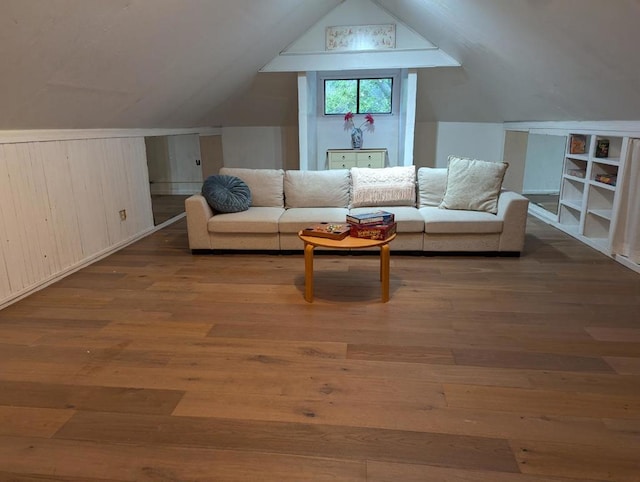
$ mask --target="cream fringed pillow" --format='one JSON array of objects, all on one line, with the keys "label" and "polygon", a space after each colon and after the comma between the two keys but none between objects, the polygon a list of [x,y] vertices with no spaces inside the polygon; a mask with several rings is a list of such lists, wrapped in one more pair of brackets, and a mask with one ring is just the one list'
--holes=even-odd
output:
[{"label": "cream fringed pillow", "polygon": [[400,206],[415,206],[416,201],[415,186],[415,166],[397,166],[385,168],[351,168],[352,194],[351,207]]},{"label": "cream fringed pillow", "polygon": [[498,198],[508,163],[502,162],[494,162],[450,156],[448,165],[447,184],[444,197],[439,207],[446,209],[482,211],[496,214]]}]

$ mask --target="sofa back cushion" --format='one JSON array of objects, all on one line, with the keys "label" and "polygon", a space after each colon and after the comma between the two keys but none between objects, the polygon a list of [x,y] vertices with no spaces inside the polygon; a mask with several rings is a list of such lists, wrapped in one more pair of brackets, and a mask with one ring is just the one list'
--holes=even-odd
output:
[{"label": "sofa back cushion", "polygon": [[447,184],[447,168],[438,168],[422,167],[418,169],[417,177],[418,193],[418,208],[430,206],[435,207],[439,206],[444,196]]},{"label": "sofa back cushion", "polygon": [[238,168],[228,168],[222,167],[219,172],[223,175],[235,176],[243,180],[248,186],[251,192],[252,201],[251,206],[260,207],[284,207],[283,181],[285,172],[281,169],[260,169]]},{"label": "sofa back cushion", "polygon": [[286,208],[332,207],[347,208],[349,204],[350,188],[350,179],[349,170],[341,169],[337,170],[315,171],[290,170],[286,171],[284,177],[284,186]]},{"label": "sofa back cushion", "polygon": [[440,207],[445,209],[462,210],[483,211],[496,214],[498,199],[508,163],[502,162],[493,162],[475,159],[462,158],[454,156],[449,156],[449,160],[446,190]]},{"label": "sofa back cushion", "polygon": [[355,167],[351,169],[352,195],[351,207],[400,206],[416,206],[415,177],[415,166],[397,166],[385,168],[359,168]]}]

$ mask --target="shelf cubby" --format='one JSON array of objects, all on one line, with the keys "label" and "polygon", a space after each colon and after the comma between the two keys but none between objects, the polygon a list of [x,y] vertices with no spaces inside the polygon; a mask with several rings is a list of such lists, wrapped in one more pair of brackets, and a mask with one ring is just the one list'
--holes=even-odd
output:
[{"label": "shelf cubby", "polygon": [[592,212],[588,212],[585,219],[584,236],[601,245],[606,245],[609,237],[610,227],[610,220],[600,216],[596,215]]},{"label": "shelf cubby", "polygon": [[567,156],[565,161],[564,170],[564,177],[576,180],[584,180],[586,177],[587,167],[588,161],[585,159],[581,159],[574,157]]},{"label": "shelf cubby", "polygon": [[597,161],[610,161],[614,162],[619,163],[622,150],[623,146],[623,138],[614,136],[611,137],[603,135],[599,135],[595,137],[595,141],[594,145],[597,147],[598,143],[602,140],[608,140],[609,144],[608,155],[605,157],[597,157],[597,150],[594,146],[593,159]]},{"label": "shelf cubby", "polygon": [[559,222],[577,232],[579,227],[580,223],[581,212],[579,207],[576,207],[570,203],[565,202],[561,201],[560,205],[559,216]]},{"label": "shelf cubby", "polygon": [[561,201],[564,201],[581,206],[584,192],[584,180],[580,179],[576,179],[569,177],[565,177],[562,182],[562,192]]}]

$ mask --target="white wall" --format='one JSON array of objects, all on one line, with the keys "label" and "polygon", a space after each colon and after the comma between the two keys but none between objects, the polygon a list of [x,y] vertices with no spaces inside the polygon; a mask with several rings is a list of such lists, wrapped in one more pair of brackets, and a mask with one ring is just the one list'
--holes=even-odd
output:
[{"label": "white wall", "polygon": [[[390,165],[398,165],[398,148],[399,128],[397,115],[374,115],[374,125],[372,131],[363,126],[363,148],[387,148],[388,156]],[[319,116],[317,122],[317,133],[318,143],[317,158],[319,170],[326,169],[326,149],[351,149],[351,143],[350,130],[345,130],[343,116]],[[364,120],[364,116],[356,115],[354,125],[359,126]]]},{"label": "white wall", "polygon": [[518,193],[522,192],[525,167],[526,155],[528,139],[528,132],[514,131],[505,131],[504,156],[504,161],[509,162],[509,168],[507,169],[503,183],[504,188]]},{"label": "white wall", "polygon": [[523,186],[523,194],[559,194],[562,175],[562,168],[566,145],[566,136],[561,136],[534,134],[530,133],[528,137]]},{"label": "white wall", "polygon": [[[326,169],[326,153],[328,149],[351,149],[350,129],[345,131],[344,124],[344,117],[340,115],[324,115],[324,80],[339,78],[359,78],[387,76],[393,78],[392,109],[392,114],[374,114],[374,126],[363,126],[363,148],[387,148],[389,165],[398,165],[399,152],[401,99],[400,92],[401,76],[399,70],[387,71],[351,71],[319,73],[314,99],[316,99],[316,108],[315,131],[309,131],[317,138],[317,148],[315,156],[315,167],[310,168],[319,170]],[[354,126],[359,127],[364,121],[364,115],[357,114],[354,119]],[[310,166],[314,166],[313,159],[310,159]]]},{"label": "white wall", "polygon": [[490,161],[501,161],[503,157],[504,135],[503,125],[499,123],[469,123],[447,122],[438,122],[436,138],[435,167],[447,167],[447,160],[450,155],[480,159]]},{"label": "white wall", "polygon": [[222,143],[224,167],[251,168],[263,168],[280,169],[284,168],[283,143],[283,128],[279,127],[224,127],[222,131]]},{"label": "white wall", "polygon": [[[457,123],[439,122],[416,124],[416,135],[414,164],[418,166],[439,167],[446,167],[448,155],[455,155],[495,161],[503,160],[504,133],[502,124],[490,123]],[[285,133],[281,127],[229,127],[222,130],[224,165],[228,167],[273,168],[284,168],[284,149],[283,140]],[[300,169],[325,170],[326,150],[330,148],[350,148],[350,133],[344,130],[344,123],[341,116],[318,116],[317,120],[318,142],[316,157],[308,159],[308,165],[304,167],[301,160]],[[395,116],[373,116],[376,120],[375,133],[364,131],[364,148],[385,147],[389,149],[390,165],[398,165],[398,146],[399,128]],[[303,142],[300,141],[300,155],[304,154]]]},{"label": "white wall", "polygon": [[203,178],[203,169],[201,165],[200,144],[199,134],[183,134],[185,135],[150,137],[144,138],[147,151],[147,161],[151,191],[155,195],[185,195],[199,192],[202,186]]},{"label": "white wall", "polygon": [[[2,236],[2,248],[0,252],[0,307],[134,240],[153,229],[153,221],[144,138],[105,138],[39,142],[0,143],[0,232]],[[126,221],[120,218],[119,210],[126,210]]]},{"label": "white wall", "polygon": [[302,36],[286,49],[288,53],[322,52],[325,48],[326,27],[330,26],[351,25],[396,24],[396,47],[403,50],[433,48],[433,44],[410,29],[376,4],[368,0],[347,0],[334,9],[319,22],[311,28]]}]

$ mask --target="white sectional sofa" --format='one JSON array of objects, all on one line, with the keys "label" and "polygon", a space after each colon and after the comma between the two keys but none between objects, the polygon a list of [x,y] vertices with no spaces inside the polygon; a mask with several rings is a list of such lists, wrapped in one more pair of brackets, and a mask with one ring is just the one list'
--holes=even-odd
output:
[{"label": "white sectional sofa", "polygon": [[[240,177],[251,190],[252,202],[248,210],[234,213],[215,213],[201,194],[190,196],[185,202],[188,229],[189,247],[193,252],[215,250],[303,250],[303,244],[296,234],[302,229],[321,222],[344,223],[347,213],[383,210],[394,213],[397,224],[397,237],[390,246],[393,251],[428,252],[484,252],[519,255],[524,245],[528,200],[519,194],[504,190],[499,193],[496,213],[472,210],[444,209],[440,207],[447,185],[448,170],[444,168],[393,168],[314,171],[222,168],[220,174]],[[368,176],[374,176],[373,183],[368,183]]]}]

